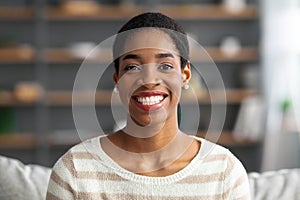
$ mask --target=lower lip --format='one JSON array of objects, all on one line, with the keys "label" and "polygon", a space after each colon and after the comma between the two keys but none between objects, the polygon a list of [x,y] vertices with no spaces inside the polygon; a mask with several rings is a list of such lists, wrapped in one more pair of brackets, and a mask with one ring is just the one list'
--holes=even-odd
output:
[{"label": "lower lip", "polygon": [[133,100],[134,104],[140,108],[141,109],[145,111],[151,111],[149,110],[154,111],[160,109],[163,105],[166,100],[167,97],[165,98],[160,102],[156,104],[150,105],[145,105],[140,103],[135,100]]}]

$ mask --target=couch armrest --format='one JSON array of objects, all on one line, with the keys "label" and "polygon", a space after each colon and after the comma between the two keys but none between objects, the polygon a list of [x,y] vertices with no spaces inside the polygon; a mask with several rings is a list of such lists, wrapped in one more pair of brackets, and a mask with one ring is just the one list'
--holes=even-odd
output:
[{"label": "couch armrest", "polygon": [[0,156],[0,199],[4,199],[8,200],[13,199],[24,199],[28,200],[39,199],[45,199],[48,185],[48,182],[50,178],[51,169],[49,168],[37,165],[25,165],[21,162],[15,159]]},{"label": "couch armrest", "polygon": [[296,200],[300,199],[300,169],[281,169],[283,170],[265,172],[261,173],[250,173],[248,174],[250,186],[252,197],[251,199],[256,200],[285,200],[289,199],[292,200]]}]

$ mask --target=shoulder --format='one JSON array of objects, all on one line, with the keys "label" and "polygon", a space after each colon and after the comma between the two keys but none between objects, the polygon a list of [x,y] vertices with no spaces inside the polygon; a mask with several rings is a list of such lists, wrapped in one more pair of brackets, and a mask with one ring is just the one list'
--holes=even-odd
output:
[{"label": "shoulder", "polygon": [[201,142],[201,147],[199,152],[201,159],[202,159],[206,162],[218,161],[218,162],[222,161],[223,163],[227,165],[229,163],[235,164],[240,163],[239,159],[228,149],[220,145],[209,141],[203,138],[197,137],[193,137],[197,140]]},{"label": "shoulder", "polygon": [[55,169],[56,167],[62,163],[67,167],[72,168],[70,167],[74,167],[75,168],[74,164],[75,162],[86,161],[95,159],[98,160],[99,158],[99,156],[97,154],[98,148],[97,143],[98,145],[97,141],[99,141],[99,137],[95,137],[84,141],[70,148],[66,153],[61,156],[55,164],[53,168]]},{"label": "shoulder", "polygon": [[247,174],[245,169],[243,165],[239,159],[228,149],[220,145],[210,142],[208,140],[201,138],[196,138],[198,137],[194,138],[200,141],[201,141],[201,148],[199,154],[203,164],[205,164],[211,170],[218,170],[220,173],[222,170],[223,176],[223,180],[229,179],[233,179],[240,175],[241,176],[247,177]]},{"label": "shoulder", "polygon": [[203,163],[207,163],[206,164],[210,170],[214,170],[220,172],[223,181],[223,190],[225,195],[229,197],[229,199],[241,198],[242,199],[249,199],[250,191],[249,183],[247,173],[242,163],[231,151],[224,147],[217,144],[212,143],[204,139],[200,138],[201,143],[206,149],[207,154],[203,156]]},{"label": "shoulder", "polygon": [[98,141],[99,137],[95,138],[92,138],[74,146],[67,151],[64,155],[59,158],[55,164],[52,169],[50,180],[48,184],[47,199],[58,199],[55,197],[60,197],[60,199],[77,199],[78,180],[82,180],[85,176],[85,171],[93,171],[97,170],[100,165],[98,165],[99,158],[96,153],[95,148],[96,141]]}]

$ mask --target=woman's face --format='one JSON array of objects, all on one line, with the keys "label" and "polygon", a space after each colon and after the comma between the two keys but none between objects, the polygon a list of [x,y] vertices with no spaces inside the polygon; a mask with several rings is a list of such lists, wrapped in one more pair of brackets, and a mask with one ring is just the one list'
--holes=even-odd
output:
[{"label": "woman's face", "polygon": [[188,63],[183,70],[181,67],[180,56],[176,47],[169,35],[156,29],[138,31],[130,36],[125,42],[124,49],[124,53],[119,59],[119,73],[114,75],[114,80],[117,85],[122,103],[124,104],[130,114],[131,119],[140,126],[146,126],[157,123],[165,123],[167,120],[172,118],[177,120],[177,105],[179,101],[181,93],[181,89],[187,82],[190,78],[190,67]]}]

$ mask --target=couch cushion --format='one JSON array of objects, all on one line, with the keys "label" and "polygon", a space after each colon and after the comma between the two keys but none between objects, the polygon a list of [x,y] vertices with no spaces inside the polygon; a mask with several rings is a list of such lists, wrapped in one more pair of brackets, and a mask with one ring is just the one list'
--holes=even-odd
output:
[{"label": "couch cushion", "polygon": [[249,180],[251,189],[252,197],[251,199],[256,200],[300,200],[300,169],[281,169],[283,170],[265,172],[263,173],[249,173]]},{"label": "couch cushion", "polygon": [[26,200],[45,199],[48,182],[50,177],[51,169],[37,165],[25,165],[19,161],[15,159],[0,156],[0,199],[10,200],[15,199],[22,199]]}]

